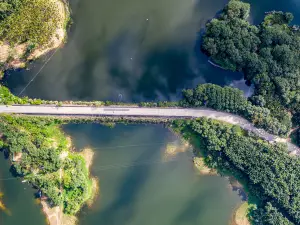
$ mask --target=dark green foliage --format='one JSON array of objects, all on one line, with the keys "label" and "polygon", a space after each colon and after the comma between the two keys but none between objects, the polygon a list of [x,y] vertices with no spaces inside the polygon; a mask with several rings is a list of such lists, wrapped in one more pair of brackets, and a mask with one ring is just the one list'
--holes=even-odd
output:
[{"label": "dark green foliage", "polygon": [[[197,120],[187,121],[177,121],[174,123],[175,129],[179,130],[187,137],[193,136],[200,140],[203,148],[205,148],[206,161],[211,167],[232,172],[238,177],[242,177],[247,183],[248,189],[251,195],[260,200],[259,206],[260,210],[256,211],[257,224],[300,224],[300,159],[288,155],[286,146],[282,144],[270,144],[255,137],[245,136],[245,134],[239,130],[234,129],[232,126],[223,124],[209,119],[202,118]],[[258,220],[258,214],[260,219]]]},{"label": "dark green foliage", "polygon": [[223,88],[217,85],[211,84],[203,84],[199,85],[194,89],[183,90],[183,100],[181,104],[188,107],[193,106],[197,107],[206,106],[215,109],[234,113],[239,114],[245,111],[248,104],[247,99],[243,96],[243,92],[238,89],[229,87],[225,87]]},{"label": "dark green foliage", "polygon": [[[288,113],[283,112],[285,111],[280,111],[281,115],[276,118],[272,115],[269,109],[259,106],[255,106],[250,102],[243,96],[243,92],[235,88],[227,87],[223,88],[217,85],[211,84],[203,84],[199,85],[194,89],[183,90],[183,99],[180,104],[185,107],[199,107],[204,106],[219,110],[237,114],[242,116],[249,120],[254,124],[259,127],[263,128],[270,132],[274,134],[285,135],[290,131],[291,127],[291,119]],[[264,99],[260,96],[258,96],[252,99],[261,105],[264,105]],[[276,119],[278,118],[282,120]]]},{"label": "dark green foliage", "polygon": [[10,15],[18,10],[21,4],[21,0],[2,0],[0,3],[0,22]]},{"label": "dark green foliage", "polygon": [[3,134],[0,147],[7,149],[12,159],[15,153],[22,153],[21,161],[13,161],[12,165],[16,173],[40,189],[47,197],[52,206],[63,205],[64,213],[73,215],[77,213],[85,202],[91,197],[91,183],[85,161],[82,156],[76,153],[69,152],[66,139],[57,126],[62,123],[61,120],[51,119],[15,117],[3,114],[0,118],[0,133]]},{"label": "dark green foliage", "polygon": [[236,70],[240,70],[248,64],[254,64],[259,63],[255,53],[260,43],[260,41],[257,35],[259,31],[256,26],[251,26],[245,19],[249,16],[250,5],[235,0],[229,2],[229,4],[225,7],[223,12],[219,19],[214,19],[209,23],[207,25],[207,29],[206,34],[203,40],[202,48],[208,55],[213,56],[213,59],[227,69]]},{"label": "dark green foliage", "polygon": [[296,30],[288,25],[293,19],[292,13],[274,12],[270,12],[259,26],[250,25],[247,20],[249,8],[249,4],[241,2],[237,0],[231,0],[218,18],[213,20],[207,24],[207,30],[203,39],[202,50],[216,62],[225,68],[235,71],[243,71],[246,79],[255,85],[255,94],[252,101],[260,106],[267,107],[276,118],[280,120],[285,120],[285,118],[278,118],[282,115],[276,115],[289,111],[295,114],[300,107],[300,51],[300,32]]},{"label": "dark green foliage", "polygon": [[266,207],[260,208],[254,212],[252,212],[253,220],[256,222],[253,224],[262,225],[291,225],[295,224],[291,222],[280,213],[277,208],[273,207],[271,203],[269,202],[267,202],[265,206]]}]

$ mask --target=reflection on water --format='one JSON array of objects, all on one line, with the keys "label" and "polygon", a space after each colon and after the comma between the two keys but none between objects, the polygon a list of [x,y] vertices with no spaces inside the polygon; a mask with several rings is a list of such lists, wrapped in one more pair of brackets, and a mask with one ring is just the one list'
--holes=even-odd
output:
[{"label": "reflection on water", "polygon": [[[228,84],[246,91],[246,95],[252,94],[244,84],[240,73],[233,73],[216,68],[207,63],[207,59],[200,51],[199,33],[204,28],[206,21],[210,19],[226,4],[228,0],[125,0],[70,0],[73,22],[67,44],[59,50],[37,78],[23,94],[48,99],[83,99],[116,100],[121,93],[124,101],[139,101],[145,99],[174,99],[179,97],[178,91],[185,87],[192,87],[199,83],[210,82],[218,84]],[[80,223],[86,225],[100,224],[151,225],[227,224],[233,208],[239,200],[236,193],[229,191],[227,181],[219,177],[203,177],[196,176],[191,165],[189,152],[180,153],[175,159],[161,164],[161,158],[167,143],[179,141],[166,130],[158,126],[118,126],[113,130],[96,125],[66,125],[66,131],[71,134],[77,147],[81,148],[89,145],[95,149],[96,155],[92,173],[101,179],[101,194],[93,209],[84,209],[80,217]],[[0,156],[0,189],[5,194],[3,200],[12,213],[12,217],[0,211],[0,224],[7,225],[43,225],[45,220],[40,211],[40,207],[34,203],[33,190],[18,180],[1,180],[11,177],[8,163]],[[251,20],[255,23],[260,23],[265,11],[276,10],[291,11],[295,16],[294,23],[300,24],[299,10],[300,4],[299,0],[247,0],[252,5]],[[14,93],[19,93],[41,67],[46,59],[41,59],[31,65],[31,70],[10,71],[6,82]]]},{"label": "reflection on water", "polygon": [[31,187],[26,184],[22,183],[20,179],[15,179],[9,171],[10,166],[8,161],[4,159],[2,151],[0,153],[0,192],[3,192],[4,195],[1,199],[6,206],[7,210],[3,211],[2,212],[0,208],[0,225],[34,225],[32,224],[41,225],[46,225],[46,219],[42,213],[40,205],[35,201],[34,196],[34,191]]},{"label": "reflection on water", "polygon": [[[92,174],[100,179],[100,196],[96,201],[92,209],[85,208],[80,215],[80,224],[97,225],[117,224],[130,225],[155,225],[159,224],[170,225],[187,225],[204,224],[227,225],[234,208],[240,200],[237,192],[232,192],[227,179],[216,176],[199,176],[194,170],[191,159],[191,151],[183,151],[179,140],[171,132],[159,125],[118,125],[113,129],[99,125],[67,125],[63,129],[72,136],[74,144],[79,148],[90,146],[95,152],[95,157],[92,169]],[[171,146],[179,146],[177,155],[170,159],[164,159],[165,152]]]},{"label": "reflection on water", "polygon": [[[192,0],[188,1],[176,0],[83,0],[71,0],[72,17],[74,21],[69,36],[66,46],[58,51],[50,62],[36,79],[23,94],[33,97],[39,97],[47,99],[78,99],[117,100],[120,93],[123,97],[122,101],[133,101],[163,99],[174,100],[180,96],[180,90],[184,87],[192,87],[199,83],[210,82],[223,85],[231,84],[233,80],[242,80],[242,74],[222,70],[207,63],[207,59],[200,51],[199,33],[203,30],[207,21],[214,17],[215,13],[222,9],[228,0]],[[262,20],[265,11],[275,10],[292,11],[296,17],[294,22],[300,24],[300,19],[297,15],[299,11],[300,3],[296,0],[279,1],[265,0],[247,0],[251,5],[251,21],[258,23]],[[20,72],[10,72],[13,76],[8,77],[7,84],[17,94],[41,67],[45,59],[33,63],[29,71],[24,70]],[[248,92],[249,87],[237,85]]]},{"label": "reflection on water", "polygon": [[[227,0],[193,0],[187,1],[175,0],[155,0],[151,1],[145,0],[84,0],[71,3],[74,21],[66,46],[60,50],[56,54],[26,91],[25,95],[50,99],[80,99],[117,100],[119,93],[123,95],[123,101],[138,101],[144,99],[173,99],[178,98],[183,87],[191,87],[198,83],[209,82],[224,84],[242,78],[242,74],[225,71],[211,66],[204,55],[200,53],[199,33],[209,19],[226,4]],[[8,80],[9,86],[15,93],[19,92],[41,67],[43,60],[33,64],[31,70],[12,73]]]},{"label": "reflection on water", "polygon": [[279,11],[289,12],[293,13],[295,18],[294,19],[293,23],[296,24],[300,24],[300,18],[299,14],[300,6],[300,1],[298,0],[275,0],[277,1],[271,0],[242,0],[251,4],[251,22],[258,24],[262,21],[265,15],[264,13],[270,11],[274,10]]}]

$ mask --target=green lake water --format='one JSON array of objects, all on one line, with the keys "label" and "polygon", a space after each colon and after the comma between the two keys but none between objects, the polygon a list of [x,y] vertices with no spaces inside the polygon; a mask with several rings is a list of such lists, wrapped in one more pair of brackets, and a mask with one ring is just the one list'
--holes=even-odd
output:
[{"label": "green lake water", "polygon": [[[58,50],[48,64],[39,72],[49,55],[29,65],[30,70],[7,71],[4,82],[14,93],[19,94],[29,81],[33,80],[23,94],[32,97],[56,100],[108,100],[134,102],[144,100],[175,100],[180,98],[180,90],[186,87],[190,88],[199,83],[211,82],[222,85],[231,85],[244,90],[246,96],[251,94],[251,89],[244,84],[242,74],[225,71],[210,65],[205,57],[200,51],[200,35],[208,21],[226,4],[228,0],[190,0],[186,1],[176,0],[70,0],[73,23],[69,31],[68,40],[64,47]],[[173,161],[162,162],[163,153],[168,143],[179,145],[180,141],[166,129],[161,126],[153,125],[144,126],[140,125],[118,125],[113,129],[97,125],[68,125],[63,128],[73,139],[74,143],[78,149],[89,146],[95,151],[95,158],[91,173],[100,180],[100,196],[91,209],[84,208],[79,215],[79,225],[193,225],[198,224],[227,225],[235,207],[240,201],[238,194],[230,189],[227,179],[216,176],[200,176],[194,171],[191,160],[191,152],[180,153]],[[8,162],[0,156],[0,189],[4,194],[3,201],[10,211],[11,215],[0,212],[0,225],[45,225],[45,219],[41,212],[40,206],[36,204],[33,195],[35,191],[10,175]],[[250,21],[260,23],[265,11],[276,10],[291,11],[295,16],[294,22],[300,24],[300,1],[296,0],[246,0],[252,4]]]},{"label": "green lake water", "polygon": [[168,145],[182,147],[181,142],[175,135],[160,125],[118,125],[113,129],[99,125],[67,125],[64,130],[73,137],[74,143],[78,149],[88,146],[95,150],[95,157],[91,172],[100,180],[100,195],[91,209],[85,208],[79,215],[81,225],[115,225],[119,224],[128,225],[155,225],[159,224],[168,225],[187,225],[204,224],[227,225],[234,209],[241,200],[237,193],[232,191],[227,179],[217,176],[201,176],[193,169],[191,148],[173,158],[165,158],[165,152]]},{"label": "green lake water", "polygon": [[5,205],[8,211],[9,212],[2,212],[0,209],[0,225],[46,225],[46,219],[43,214],[40,205],[36,201],[34,197],[35,190],[26,184],[21,182],[21,180],[14,178],[9,171],[10,167],[9,161],[5,160],[2,152],[0,152],[0,192],[4,194],[3,198],[0,199]]}]

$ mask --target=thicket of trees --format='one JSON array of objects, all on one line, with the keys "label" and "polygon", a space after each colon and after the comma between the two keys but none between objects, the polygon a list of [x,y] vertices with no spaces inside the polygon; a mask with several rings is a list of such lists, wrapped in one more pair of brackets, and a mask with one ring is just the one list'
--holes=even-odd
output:
[{"label": "thicket of trees", "polygon": [[57,28],[59,23],[60,18],[60,14],[59,10],[57,6],[53,1],[45,0],[5,0],[0,2],[0,36],[1,40],[7,41],[11,44],[17,44],[25,42],[31,43],[35,45],[42,45],[48,43],[54,32]]},{"label": "thicket of trees", "polygon": [[22,157],[20,161],[16,162],[12,162],[13,169],[17,175],[30,182],[41,190],[48,198],[52,206],[63,206],[64,213],[74,215],[91,196],[91,181],[86,166],[85,161],[81,155],[68,151],[67,141],[63,134],[58,127],[59,121],[39,118],[20,118],[7,115],[0,115],[0,132],[3,136],[1,142],[2,148],[7,149],[12,159],[14,153],[22,153]]},{"label": "thicket of trees", "polygon": [[238,0],[231,0],[223,10],[220,16],[214,19],[208,23],[206,33],[203,38],[202,49],[214,61],[223,67],[235,71],[243,71],[246,79],[255,86],[255,93],[253,97],[253,103],[268,108],[275,117],[281,117],[286,110],[295,115],[294,122],[299,125],[300,123],[300,116],[295,114],[300,113],[300,34],[299,27],[289,25],[293,18],[292,13],[274,12],[270,12],[261,24],[257,26],[251,25],[247,20],[251,6]]},{"label": "thicket of trees", "polygon": [[[291,121],[291,117],[288,113],[284,111],[281,113],[280,120],[274,117],[270,111],[270,110],[262,106],[254,105],[244,97],[243,92],[238,89],[230,87],[221,87],[217,85],[211,84],[202,84],[193,89],[183,90],[183,99],[180,104],[185,107],[200,107],[206,106],[218,110],[234,113],[242,116],[249,120],[254,124],[259,127],[263,128],[271,133],[279,135],[286,135],[290,130],[292,125]],[[256,100],[259,102],[259,99]]]},{"label": "thicket of trees", "polygon": [[300,158],[288,156],[286,144],[270,144],[251,135],[247,135],[238,127],[225,124],[205,118],[201,118],[196,120],[178,120],[174,122],[173,128],[182,133],[184,137],[189,138],[193,137],[199,140],[200,145],[198,149],[204,150],[205,162],[210,166],[219,170],[231,171],[236,177],[245,180],[251,196],[259,200],[257,203],[258,208],[251,211],[251,216],[253,224],[282,225],[300,224]]},{"label": "thicket of trees", "polygon": [[5,18],[9,16],[13,13],[17,11],[21,4],[21,0],[2,0],[0,3],[0,22],[4,20]]}]

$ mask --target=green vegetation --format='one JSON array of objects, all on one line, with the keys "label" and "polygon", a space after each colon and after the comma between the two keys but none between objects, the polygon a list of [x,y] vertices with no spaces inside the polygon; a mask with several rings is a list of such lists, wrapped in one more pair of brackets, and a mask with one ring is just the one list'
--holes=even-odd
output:
[{"label": "green vegetation", "polygon": [[12,94],[8,88],[0,84],[0,104],[8,105],[19,104],[39,105],[46,104],[51,105],[55,105],[59,107],[65,105],[78,105],[93,106],[97,107],[102,106],[109,106],[118,105],[131,106],[152,107],[177,107],[179,106],[179,102],[169,102],[165,101],[155,102],[140,102],[139,104],[131,103],[120,102],[104,101],[56,101],[37,99],[31,99],[27,97],[18,97]]},{"label": "green vegetation", "polygon": [[42,45],[48,43],[59,24],[60,17],[57,5],[54,1],[44,0],[6,0],[0,3],[0,35],[1,39],[7,41],[12,45],[26,42],[31,43],[38,45]]},{"label": "green vegetation", "polygon": [[299,147],[300,145],[300,128],[298,128],[296,132],[296,143]]},{"label": "green vegetation", "polygon": [[199,107],[204,106],[223,111],[229,112],[243,116],[257,126],[265,129],[271,133],[278,135],[286,135],[290,130],[292,125],[291,122],[291,118],[289,114],[285,112],[282,113],[280,121],[272,115],[269,109],[259,106],[254,105],[244,97],[242,91],[235,88],[227,87],[223,88],[217,85],[209,84],[202,84],[193,89],[183,90],[183,100],[179,102],[169,102],[165,101],[161,102],[141,102],[139,105],[120,102],[114,102],[108,101],[104,102],[98,101],[91,102],[79,101],[66,101],[62,102],[54,101],[49,101],[38,99],[30,99],[27,97],[19,98],[10,93],[9,89],[0,85],[0,104],[10,105],[15,104],[29,104],[33,105],[50,104],[55,105],[59,107],[63,105],[77,105],[98,106],[121,105],[130,106],[153,107],[176,107],[180,106],[185,107]]},{"label": "green vegetation", "polygon": [[0,22],[2,22],[4,20],[13,13],[15,13],[17,11],[21,4],[21,1],[19,0],[2,0],[0,3]]},{"label": "green vegetation", "polygon": [[223,67],[235,71],[243,71],[248,82],[254,84],[255,88],[255,93],[251,100],[255,105],[267,108],[270,110],[272,116],[281,121],[285,120],[287,110],[293,114],[293,123],[300,125],[300,52],[298,51],[300,47],[300,32],[298,26],[288,26],[294,17],[291,13],[275,12],[270,12],[259,26],[250,25],[247,20],[251,6],[238,0],[231,0],[223,10],[220,16],[208,23],[206,33],[203,38],[202,49],[214,61]]},{"label": "green vegetation", "polygon": [[[53,119],[28,117],[15,117],[7,115],[0,115],[0,130],[2,135],[2,148],[7,149],[12,160],[12,167],[15,174],[31,183],[33,186],[37,187],[46,195],[51,206],[61,206],[66,214],[74,215],[79,211],[82,206],[92,195],[92,182],[89,175],[84,158],[80,154],[69,151],[70,145],[64,135],[58,127],[62,121]],[[13,160],[14,155],[21,153],[21,160]]]},{"label": "green vegetation", "polygon": [[180,104],[184,107],[199,107],[204,106],[212,108],[217,110],[224,111],[240,115],[244,117],[250,121],[255,125],[264,129],[274,134],[285,135],[290,131],[292,125],[290,116],[287,112],[282,113],[281,121],[273,117],[269,109],[259,106],[254,105],[243,96],[243,92],[238,89],[229,87],[225,87],[223,88],[217,85],[211,84],[203,84],[199,85],[194,89],[183,90],[183,99]]},{"label": "green vegetation", "polygon": [[300,158],[288,156],[286,144],[271,144],[241,130],[240,127],[229,125],[208,119],[202,118],[195,120],[178,120],[174,121],[172,128],[176,131],[181,133],[185,139],[196,140],[197,149],[203,149],[203,154],[205,158],[205,162],[212,168],[216,169],[222,173],[231,173],[245,184],[250,195],[251,199],[256,199],[257,208],[252,208],[249,216],[254,224],[280,225],[300,224],[300,176]]}]

